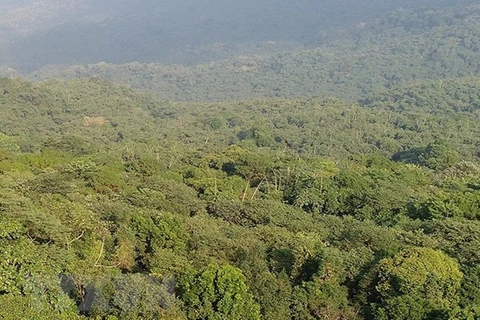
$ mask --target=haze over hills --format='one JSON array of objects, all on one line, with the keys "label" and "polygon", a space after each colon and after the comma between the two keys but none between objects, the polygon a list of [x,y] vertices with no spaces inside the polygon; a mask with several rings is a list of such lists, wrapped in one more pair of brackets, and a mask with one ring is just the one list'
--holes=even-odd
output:
[{"label": "haze over hills", "polygon": [[214,62],[192,66],[168,65],[156,63],[144,64],[139,63],[117,64],[106,63],[83,65],[47,66],[27,76],[35,80],[54,78],[100,77],[138,89],[153,91],[162,100],[240,100],[246,97],[292,97],[333,96],[343,99],[355,100],[365,98],[370,92],[405,84],[412,81],[461,77],[480,75],[480,6],[475,5],[457,8],[396,10],[368,23],[351,29],[319,35],[319,45],[310,49],[291,49],[276,53],[275,44],[265,44],[262,48],[263,54],[237,56]]},{"label": "haze over hills", "polygon": [[185,1],[51,0],[4,1],[0,15],[1,47],[0,64],[22,71],[31,71],[49,64],[80,64],[97,63],[103,61],[112,63],[143,62],[181,63],[193,64],[248,53],[254,53],[267,42],[276,42],[278,47],[270,46],[269,50],[279,50],[318,43],[320,35],[355,26],[359,23],[370,21],[397,8],[412,9],[423,7],[441,7],[453,5],[458,6],[476,2],[467,0],[421,1],[351,1],[347,0],[337,1],[324,0],[320,1],[302,0],[293,2],[282,0],[242,1],[220,0]]}]

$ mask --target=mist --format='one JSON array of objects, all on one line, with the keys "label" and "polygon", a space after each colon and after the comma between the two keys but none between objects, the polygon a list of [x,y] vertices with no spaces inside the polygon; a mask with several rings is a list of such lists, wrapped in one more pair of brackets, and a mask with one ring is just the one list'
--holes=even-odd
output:
[{"label": "mist", "polygon": [[287,50],[294,48],[314,47],[322,42],[326,35],[339,34],[356,26],[360,23],[367,23],[397,9],[434,8],[466,5],[475,1],[461,0],[384,1],[372,0],[351,1],[347,0],[334,1],[330,0],[313,1],[309,0],[290,1],[280,0],[243,1],[221,0],[143,1],[109,0],[98,1],[88,0],[47,0],[41,1],[29,0],[17,1],[7,0],[0,3],[0,65],[16,69],[21,72],[30,72],[47,65],[58,64],[85,64],[103,62],[117,63],[140,62],[178,63],[190,65],[223,59],[244,54],[254,54]]}]

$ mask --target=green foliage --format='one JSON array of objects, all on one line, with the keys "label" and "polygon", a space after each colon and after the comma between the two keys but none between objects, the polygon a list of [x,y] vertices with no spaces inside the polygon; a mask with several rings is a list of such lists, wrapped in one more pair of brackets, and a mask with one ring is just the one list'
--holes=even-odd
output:
[{"label": "green foliage", "polygon": [[180,319],[181,314],[176,314],[175,299],[172,293],[170,292],[172,284],[168,284],[168,279],[165,284],[153,277],[140,274],[128,274],[117,276],[111,279],[105,279],[94,288],[95,292],[89,294],[94,294],[95,298],[91,306],[91,315],[99,317],[114,316],[120,319],[160,319],[158,318],[174,319],[177,315]]},{"label": "green foliage", "polygon": [[[392,258],[383,259],[379,264],[378,281],[376,287],[383,304],[378,311],[380,314],[377,318],[382,319],[398,312],[397,319],[404,319],[411,313],[415,319],[425,319],[425,313],[446,311],[456,307],[459,303],[458,294],[463,276],[456,261],[439,251],[427,248],[412,248],[401,251]],[[412,303],[408,302],[413,299]]]},{"label": "green foliage", "polygon": [[459,157],[457,153],[446,146],[441,144],[429,144],[426,148],[424,153],[419,156],[419,160],[420,164],[424,165],[430,168],[435,170],[444,169],[448,167],[453,165],[459,161]]},{"label": "green foliage", "polygon": [[4,233],[0,240],[2,247],[0,269],[0,302],[1,306],[0,317],[7,319],[23,318],[27,314],[30,318],[47,319],[79,319],[78,312],[74,304],[62,290],[58,273],[61,267],[58,263],[56,255],[65,253],[60,249],[56,252],[36,246],[18,233],[16,237],[12,240],[12,225],[9,230],[8,236]]},{"label": "green foliage", "polygon": [[271,134],[271,130],[268,129],[265,125],[260,123],[256,123],[250,128],[246,130],[239,133],[237,137],[241,140],[253,140],[255,144],[259,147],[266,147],[270,146],[275,142]]},{"label": "green foliage", "polygon": [[6,135],[2,133],[0,133],[0,149],[6,151],[11,151],[11,152],[20,150],[19,149],[19,147],[16,142],[13,138]]},{"label": "green foliage", "polygon": [[[82,317],[93,319],[328,319],[478,319],[480,276],[480,198],[478,152],[479,136],[478,79],[447,80],[440,82],[421,82],[383,92],[355,105],[336,99],[313,98],[306,100],[267,99],[244,102],[206,103],[172,103],[156,101],[151,95],[116,86],[97,79],[38,83],[3,79],[0,84],[9,93],[0,96],[6,117],[0,117],[0,125],[19,148],[0,151],[0,318],[73,319]],[[64,278],[73,279],[67,291]]]},{"label": "green foliage", "polygon": [[327,265],[322,275],[312,281],[305,283],[301,286],[296,287],[293,295],[294,299],[293,313],[295,319],[316,319],[333,318],[354,319],[354,311],[348,307],[348,295],[347,288],[340,285],[338,280],[328,272],[336,272],[333,270],[328,270],[329,266]]},{"label": "green foliage", "polygon": [[260,307],[253,301],[253,297],[247,291],[247,287],[245,283],[245,278],[240,270],[228,265],[222,266],[210,265],[202,272],[193,276],[189,279],[184,279],[180,284],[180,297],[184,302],[187,309],[187,314],[189,319],[260,319]]},{"label": "green foliage", "polygon": [[406,320],[410,319],[415,320],[420,320],[425,319],[426,315],[426,308],[423,301],[419,301],[409,295],[403,295],[394,297],[385,301],[384,305],[375,310],[375,314],[374,318],[380,320]]}]

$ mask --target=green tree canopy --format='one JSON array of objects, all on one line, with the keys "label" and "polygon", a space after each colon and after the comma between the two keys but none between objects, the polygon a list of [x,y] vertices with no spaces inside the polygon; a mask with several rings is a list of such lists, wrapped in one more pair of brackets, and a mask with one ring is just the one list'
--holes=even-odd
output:
[{"label": "green tree canopy", "polygon": [[193,319],[220,320],[224,319],[239,320],[260,320],[260,308],[253,300],[252,296],[247,290],[246,279],[240,270],[230,265],[219,266],[211,263],[204,271],[194,275],[189,280],[185,279],[180,284],[180,297],[184,301],[187,311],[188,318]]},{"label": "green tree canopy", "polygon": [[[422,319],[418,310],[420,304],[429,307],[419,308],[426,310],[448,310],[454,308],[458,305],[459,299],[458,294],[463,276],[456,261],[440,251],[428,248],[422,248],[417,247],[403,250],[398,253],[392,258],[383,259],[379,264],[378,283],[376,288],[384,305],[379,309],[392,310],[402,310],[406,308],[412,313],[415,308],[418,319]],[[409,303],[414,300],[416,303]]]}]

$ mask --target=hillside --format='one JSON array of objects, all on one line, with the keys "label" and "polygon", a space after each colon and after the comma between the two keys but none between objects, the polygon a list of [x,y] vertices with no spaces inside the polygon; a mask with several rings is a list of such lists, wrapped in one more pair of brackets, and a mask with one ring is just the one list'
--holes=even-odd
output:
[{"label": "hillside", "polygon": [[268,99],[226,103],[163,103],[152,96],[97,79],[32,83],[21,80],[0,80],[0,242],[0,305],[0,317],[7,319],[200,319],[218,317],[225,319],[407,319],[416,311],[416,319],[474,319],[479,316],[480,175],[479,78],[422,82],[372,95],[359,104],[320,98],[302,100]]},{"label": "hillside", "polygon": [[3,2],[0,13],[0,65],[16,69],[23,73],[53,64],[89,64],[103,62],[120,64],[132,62],[169,64],[178,63],[192,65],[247,54],[254,54],[298,48],[308,44],[318,43],[319,34],[330,34],[379,17],[399,7],[406,9],[435,8],[473,4],[473,0],[422,0],[384,1],[362,0],[353,2],[348,0],[295,1],[295,5],[285,0],[238,1],[228,0],[139,1],[111,0],[94,1],[90,0],[25,0],[20,2]]},{"label": "hillside", "polygon": [[[132,63],[118,65],[106,63],[87,65],[46,67],[29,75],[31,79],[38,80],[54,78],[72,78],[97,76],[138,89],[153,91],[162,100],[193,101],[243,100],[247,98],[274,97],[295,98],[317,96],[332,96],[353,101],[365,98],[369,93],[419,80],[438,79],[475,76],[480,75],[479,63],[480,53],[480,6],[476,6],[441,9],[398,10],[374,21],[342,33],[321,36],[314,41],[322,44],[311,50],[290,50],[279,53],[236,57],[214,63],[192,66]],[[264,46],[265,51],[275,51],[274,44]]]},{"label": "hillside", "polygon": [[[21,80],[2,79],[0,102],[4,109],[0,124],[3,132],[28,143],[39,142],[58,137],[74,135],[108,145],[115,142],[154,143],[181,142],[196,148],[223,148],[231,144],[250,143],[279,150],[287,148],[296,153],[326,156],[345,156],[351,154],[365,154],[379,152],[387,156],[410,149],[423,147],[440,138],[453,147],[465,158],[472,159],[476,157],[474,146],[480,144],[480,114],[479,77],[438,82],[421,82],[375,94],[357,104],[334,99],[313,98],[300,100],[274,99],[262,99],[239,102],[217,103],[183,103],[161,102],[149,94],[135,92],[127,87],[112,85],[100,79],[32,83]],[[94,118],[104,119],[100,125],[96,125]]]},{"label": "hillside", "polygon": [[480,5],[475,0],[249,0],[241,1],[225,0],[4,0],[0,2],[0,148],[0,319],[11,320],[480,320]]}]

